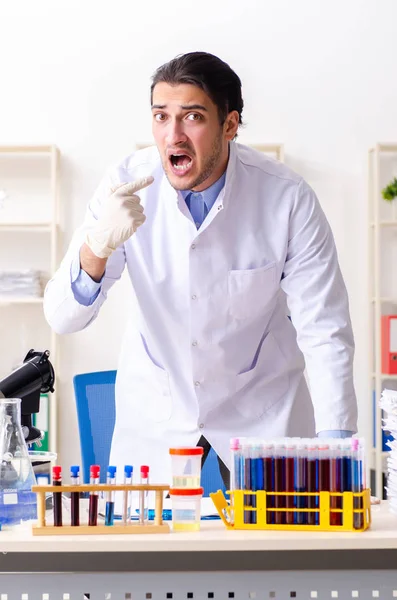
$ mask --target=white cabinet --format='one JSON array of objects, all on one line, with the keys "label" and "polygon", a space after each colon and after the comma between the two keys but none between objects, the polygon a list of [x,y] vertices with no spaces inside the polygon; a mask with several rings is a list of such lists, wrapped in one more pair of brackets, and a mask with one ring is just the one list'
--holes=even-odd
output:
[{"label": "white cabinet", "polygon": [[[0,146],[0,271],[3,277],[3,285],[0,290],[0,379],[7,375],[21,362],[30,348],[37,350],[50,350],[50,359],[57,375],[58,371],[58,337],[51,331],[44,318],[42,291],[46,282],[52,275],[58,266],[58,250],[60,245],[59,196],[59,171],[60,153],[55,145],[41,146]],[[14,282],[8,289],[4,282],[4,273],[16,273],[27,272],[26,278],[29,282],[31,275],[40,272],[42,280],[41,291],[36,290],[32,294],[33,287],[20,286],[20,292],[13,292]],[[56,393],[50,395],[49,426],[49,449],[55,452],[57,448],[57,400]]]},{"label": "white cabinet", "polygon": [[378,403],[382,390],[386,387],[390,389],[397,389],[397,374],[390,374],[383,372],[381,357],[381,321],[382,315],[397,314],[397,198],[390,202],[384,200],[381,192],[397,174],[397,144],[379,144],[369,150],[369,178],[368,182],[369,216],[369,304],[370,308],[369,367],[369,385],[370,395],[369,400],[370,422],[376,424],[371,465],[375,473],[375,492],[377,496],[382,496],[382,475],[385,470],[385,458],[388,454],[384,449],[384,438],[382,434],[381,412]]}]

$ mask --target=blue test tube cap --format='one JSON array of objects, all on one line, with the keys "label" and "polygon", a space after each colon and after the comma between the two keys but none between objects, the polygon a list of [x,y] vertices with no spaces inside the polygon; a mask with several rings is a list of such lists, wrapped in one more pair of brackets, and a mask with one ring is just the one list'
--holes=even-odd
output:
[{"label": "blue test tube cap", "polygon": [[77,465],[70,467],[71,475],[73,477],[78,477],[79,475],[80,467]]},{"label": "blue test tube cap", "polygon": [[126,477],[131,477],[132,475],[133,470],[133,466],[129,465],[125,465],[124,469],[124,473]]},{"label": "blue test tube cap", "polygon": [[109,476],[113,478],[114,476],[115,478],[117,468],[115,467],[117,466],[109,466],[107,471]]}]

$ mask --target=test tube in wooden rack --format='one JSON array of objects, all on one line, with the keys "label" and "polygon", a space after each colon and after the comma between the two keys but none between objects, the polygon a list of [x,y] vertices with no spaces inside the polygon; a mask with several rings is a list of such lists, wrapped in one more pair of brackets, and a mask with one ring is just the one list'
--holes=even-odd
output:
[{"label": "test tube in wooden rack", "polygon": [[[32,491],[37,494],[37,502],[38,518],[37,525],[32,526],[32,534],[36,536],[51,535],[80,535],[115,534],[170,533],[169,523],[164,523],[162,519],[164,492],[169,492],[170,486],[163,484],[134,484],[119,484],[113,485],[98,483],[77,485],[53,485],[49,486],[39,485],[32,486]],[[155,504],[154,519],[142,524],[138,522],[128,522],[120,521],[112,526],[100,525],[86,525],[74,526],[64,525],[60,527],[46,524],[45,500],[46,494],[55,492],[60,494],[77,492],[82,494],[95,492],[96,497],[99,492],[118,492],[129,493],[133,492],[144,493],[155,492]]]}]

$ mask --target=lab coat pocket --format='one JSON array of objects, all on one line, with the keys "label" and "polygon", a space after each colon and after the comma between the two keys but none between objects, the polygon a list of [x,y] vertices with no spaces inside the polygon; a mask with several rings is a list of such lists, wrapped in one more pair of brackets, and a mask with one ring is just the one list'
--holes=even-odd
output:
[{"label": "lab coat pocket", "polygon": [[230,311],[233,316],[238,319],[252,318],[263,312],[264,308],[274,295],[276,288],[276,263],[272,262],[262,267],[253,269],[243,270],[235,270],[229,271],[228,280],[228,287]]},{"label": "lab coat pocket", "polygon": [[160,422],[170,420],[172,413],[172,400],[169,375],[167,371],[155,363],[149,351],[146,341],[141,334],[144,355],[141,364],[140,374],[136,376],[141,380],[139,399],[142,411],[151,421]]},{"label": "lab coat pocket", "polygon": [[286,395],[289,389],[289,378],[286,360],[280,349],[276,340],[270,331],[263,340],[255,356],[253,364],[249,370],[238,374],[235,383],[235,394],[234,403],[238,411],[249,420],[261,418],[266,412]]}]

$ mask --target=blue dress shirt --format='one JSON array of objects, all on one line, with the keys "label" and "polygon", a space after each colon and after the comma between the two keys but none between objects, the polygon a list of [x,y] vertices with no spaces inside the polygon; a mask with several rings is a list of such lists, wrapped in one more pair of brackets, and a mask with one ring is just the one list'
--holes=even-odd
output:
[{"label": "blue dress shirt", "polygon": [[200,192],[186,190],[180,191],[188,207],[197,229],[201,226],[205,218],[208,214],[215,202],[225,183],[226,173],[224,173],[217,181],[208,188]]}]

